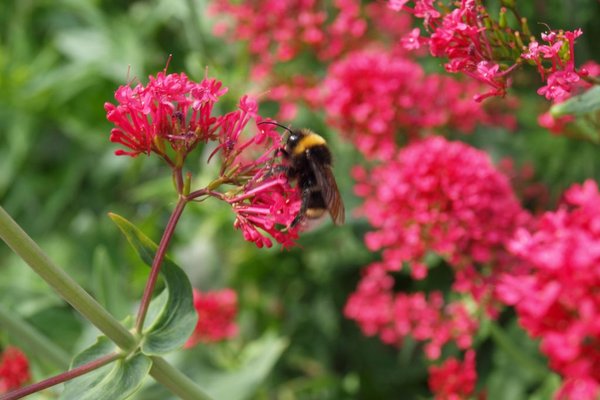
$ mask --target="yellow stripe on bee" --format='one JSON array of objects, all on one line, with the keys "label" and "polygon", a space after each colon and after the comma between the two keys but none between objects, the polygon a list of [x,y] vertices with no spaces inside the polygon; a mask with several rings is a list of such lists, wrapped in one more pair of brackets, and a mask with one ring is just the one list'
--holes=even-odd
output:
[{"label": "yellow stripe on bee", "polygon": [[320,145],[325,145],[326,143],[325,139],[319,135],[308,130],[304,130],[305,135],[298,143],[293,150],[293,154],[296,155],[302,154],[304,151],[312,147]]}]

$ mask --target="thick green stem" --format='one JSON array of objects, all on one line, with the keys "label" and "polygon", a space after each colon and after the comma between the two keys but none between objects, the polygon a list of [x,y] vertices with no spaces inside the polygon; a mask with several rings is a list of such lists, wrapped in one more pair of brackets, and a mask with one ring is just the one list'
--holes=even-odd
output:
[{"label": "thick green stem", "polygon": [[137,344],[133,335],[126,329],[92,297],[63,270],[55,265],[44,253],[40,247],[35,243],[5,211],[1,206],[0,209],[0,238],[64,299],[122,349],[129,350]]},{"label": "thick green stem", "polygon": [[175,368],[162,358],[153,356],[152,358],[153,364],[150,373],[156,380],[166,387],[172,392],[184,400],[209,400],[212,398],[199,388],[191,379]]},{"label": "thick green stem", "polygon": [[68,369],[70,362],[70,357],[66,352],[37,331],[36,329],[18,316],[8,311],[2,306],[0,306],[0,327],[10,334],[16,343],[28,349],[29,353],[40,356],[53,364],[60,369]]},{"label": "thick green stem", "polygon": [[[26,234],[6,212],[1,206],[0,209],[0,238],[38,274],[68,302],[118,346],[127,351],[133,351],[136,345],[136,338],[128,331],[99,304],[61,269],[54,265],[35,242]],[[183,399],[198,400],[211,399],[194,382],[163,359],[163,357],[152,357],[153,365],[150,372],[155,380]],[[84,372],[81,368],[76,370],[83,373],[98,368],[111,360],[107,358],[102,358],[86,365]],[[170,237],[185,204],[186,200],[181,200],[173,214],[176,218],[171,217],[173,223],[169,234],[164,235]],[[28,388],[28,394],[45,388],[51,382],[47,380],[33,385]],[[60,377],[67,377],[74,371],[68,371]],[[168,239],[164,245],[165,251]],[[161,256],[158,265],[163,260]],[[6,400],[2,396],[0,400]]]}]

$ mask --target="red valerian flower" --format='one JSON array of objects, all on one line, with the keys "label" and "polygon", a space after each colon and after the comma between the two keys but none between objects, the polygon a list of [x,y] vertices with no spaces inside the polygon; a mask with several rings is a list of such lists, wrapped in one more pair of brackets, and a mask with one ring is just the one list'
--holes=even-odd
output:
[{"label": "red valerian flower", "polygon": [[344,309],[345,316],[356,321],[365,335],[370,336],[378,335],[382,341],[387,344],[400,346],[409,334],[414,340],[425,343],[424,352],[428,359],[439,359],[444,345],[454,343],[461,349],[469,349],[472,345],[472,338],[478,326],[477,322],[461,302],[446,303],[440,292],[432,292],[428,296],[421,292],[408,294],[404,293],[393,293],[392,289],[394,281],[386,267],[380,263],[373,263],[366,268],[355,292],[351,294]]},{"label": "red valerian flower", "polygon": [[499,296],[504,302],[515,307],[521,325],[532,337],[540,339],[542,352],[548,357],[551,367],[565,379],[558,397],[568,399],[596,399],[600,393],[600,298],[598,291],[600,284],[600,195],[596,182],[589,180],[582,185],[575,185],[565,193],[563,205],[555,212],[545,213],[538,222],[535,229],[522,229],[517,232],[510,244],[510,250],[525,263],[525,267],[501,277],[498,289]]},{"label": "red valerian flower", "polygon": [[477,373],[475,367],[475,352],[469,349],[465,354],[463,362],[455,358],[450,358],[446,360],[439,366],[431,366],[429,369],[429,386],[436,400],[464,400],[472,398],[475,388],[477,377]]},{"label": "red valerian flower", "polygon": [[355,0],[334,0],[331,8],[320,0],[297,0],[282,2],[278,0],[264,0],[240,3],[229,0],[214,0],[211,5],[211,12],[228,20],[233,20],[234,24],[220,23],[216,25],[215,33],[239,40],[248,41],[250,53],[257,56],[254,72],[255,77],[260,78],[271,72],[275,63],[289,61],[305,48],[323,60],[336,57],[348,48],[354,48],[361,42],[367,27],[366,21],[360,16],[360,2]]},{"label": "red valerian flower", "polygon": [[193,293],[193,298],[194,306],[198,314],[198,321],[195,329],[192,335],[185,344],[185,348],[189,348],[194,346],[199,343],[209,343],[221,341],[232,338],[237,335],[238,329],[235,320],[237,313],[237,295],[235,291],[231,289],[225,289],[217,291],[202,292],[194,288]]},{"label": "red valerian flower", "polygon": [[[493,30],[497,28],[497,24],[493,24],[484,7],[473,0],[462,0],[456,3],[456,8],[445,9],[443,13],[435,8],[433,0],[414,0],[412,8],[407,5],[408,1],[391,1],[387,4],[393,10],[402,10],[412,14],[417,18],[422,18],[426,29],[430,34],[428,38],[418,36],[419,31],[413,31],[402,40],[406,48],[418,48],[420,44],[428,44],[431,54],[436,57],[443,57],[448,59],[445,65],[446,70],[453,73],[463,73],[486,85],[490,88],[487,92],[473,96],[477,102],[491,96],[504,96],[510,83],[507,75],[517,64],[501,69],[495,53],[496,48],[504,46],[496,40],[490,40],[487,35],[493,35]],[[503,34],[508,38],[510,32],[503,30]]]},{"label": "red valerian flower", "polygon": [[[110,140],[129,148],[129,150],[116,150],[115,155],[137,156],[142,153],[149,154],[153,152],[159,155],[172,165],[179,165],[188,153],[200,142],[205,142],[213,138],[216,120],[211,114],[215,102],[227,91],[218,80],[206,78],[199,83],[191,81],[184,73],[168,74],[164,71],[150,77],[146,86],[139,83],[133,88],[128,85],[119,87],[114,95],[118,104],[104,103],[108,120],[114,123],[116,127],[111,132]],[[167,146],[171,147],[179,157],[168,154]]]},{"label": "red valerian flower", "polygon": [[[400,151],[395,158],[367,172],[358,166],[353,173],[357,183],[355,190],[357,195],[366,198],[360,211],[376,230],[366,235],[365,240],[368,248],[373,251],[381,250],[384,264],[391,270],[399,270],[403,264],[420,266],[428,250],[442,255],[458,272],[476,264],[495,263],[504,253],[504,245],[512,236],[514,231],[527,220],[527,215],[521,207],[509,184],[508,179],[494,168],[487,154],[459,142],[450,142],[441,137],[433,137],[413,143]],[[411,267],[416,278],[423,278],[427,270]]]},{"label": "red valerian flower", "polygon": [[30,380],[30,372],[28,359],[22,351],[15,347],[9,346],[3,352],[0,361],[0,394],[3,394],[20,387],[28,381]]},{"label": "red valerian flower", "polygon": [[286,170],[282,160],[275,158],[282,146],[281,137],[272,124],[261,124],[258,133],[249,137],[243,136],[243,130],[250,120],[254,119],[258,124],[263,120],[257,115],[258,107],[255,99],[244,96],[240,101],[239,109],[219,118],[217,134],[220,144],[213,153],[220,153],[222,160],[220,178],[224,183],[236,185],[237,188],[226,193],[223,199],[230,203],[236,215],[235,228],[242,230],[245,240],[253,242],[260,248],[272,246],[272,240],[263,233],[268,234],[285,247],[289,247],[293,245],[301,226],[291,227],[291,223],[300,209],[300,194],[298,189],[291,186],[283,171],[277,174],[273,171]]},{"label": "red valerian flower", "polygon": [[[580,75],[586,75],[587,71],[583,69],[576,71],[574,63],[574,45],[577,38],[582,35],[581,29],[573,31],[561,32],[551,31],[542,34],[542,38],[547,44],[540,45],[536,40],[530,42],[527,50],[522,55],[524,59],[529,60],[535,64],[543,80],[547,81],[545,85],[538,90],[538,94],[545,96],[549,100],[556,102],[560,102],[566,100],[577,86],[580,79]],[[549,66],[545,68],[544,63],[549,64]]]},{"label": "red valerian flower", "polygon": [[[281,135],[275,131],[273,125],[257,125],[263,120],[258,114],[258,105],[255,99],[248,96],[241,97],[237,110],[223,115],[213,115],[214,105],[227,90],[219,80],[205,78],[199,83],[189,80],[185,74],[167,74],[163,71],[155,77],[151,75],[147,85],[121,86],[115,93],[118,105],[106,103],[107,118],[117,126],[111,131],[111,141],[124,145],[130,150],[117,150],[116,155],[156,154],[165,160],[174,171],[176,177],[180,175],[186,156],[200,143],[217,144],[208,161],[217,155],[221,166],[218,177],[205,188],[184,193],[183,183],[179,182],[178,191],[190,201],[209,196],[228,202],[236,214],[235,228],[242,230],[245,239],[253,242],[259,247],[272,247],[272,242],[267,234],[286,247],[291,246],[297,238],[300,227],[288,228],[300,209],[299,191],[291,186],[286,177],[282,173],[276,174],[272,172],[281,170],[282,160],[276,156],[282,146]],[[229,190],[222,192],[217,190],[226,186]],[[255,126],[250,129],[252,120]]]},{"label": "red valerian flower", "polygon": [[405,58],[397,57],[391,53],[370,50],[351,53],[345,58],[332,64],[324,84],[326,95],[323,103],[329,122],[354,141],[360,151],[369,157],[389,158],[396,153],[402,134],[411,139],[428,133],[434,128],[446,128],[453,131],[458,130],[465,133],[472,132],[479,123],[497,122],[495,116],[473,101],[472,97],[480,90],[480,85],[471,81],[461,82],[447,76],[432,74],[426,75],[419,64]]}]

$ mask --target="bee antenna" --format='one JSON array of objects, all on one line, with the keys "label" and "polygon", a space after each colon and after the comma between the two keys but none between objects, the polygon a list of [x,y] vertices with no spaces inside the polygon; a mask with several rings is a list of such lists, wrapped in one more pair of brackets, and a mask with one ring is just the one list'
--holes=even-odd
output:
[{"label": "bee antenna", "polygon": [[256,125],[266,124],[270,124],[275,125],[284,129],[290,133],[291,134],[293,133],[289,128],[276,122],[272,121],[263,121],[259,123]]}]

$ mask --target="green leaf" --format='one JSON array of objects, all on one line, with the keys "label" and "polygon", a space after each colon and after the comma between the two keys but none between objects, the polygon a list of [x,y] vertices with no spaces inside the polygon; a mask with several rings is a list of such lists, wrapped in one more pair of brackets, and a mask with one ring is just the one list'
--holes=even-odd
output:
[{"label": "green leaf", "polygon": [[197,379],[213,398],[218,399],[241,400],[250,398],[257,389],[260,384],[264,381],[271,371],[285,349],[288,345],[288,340],[268,333],[250,345],[246,347],[240,357],[242,364],[238,369],[225,374],[222,371],[210,373],[206,371]]},{"label": "green leaf", "polygon": [[[162,355],[180,347],[184,344],[192,333],[196,325],[198,317],[193,305],[192,287],[187,276],[183,270],[166,256],[161,269],[161,274],[165,280],[167,295],[166,303],[160,295],[156,300],[164,301],[164,306],[158,310],[156,304],[152,305],[150,314],[157,315],[152,321],[145,325],[144,338],[141,347],[143,353],[149,355]],[[158,246],[130,222],[118,215],[110,213],[110,217],[114,221],[143,261],[150,267]]]},{"label": "green leaf", "polygon": [[566,101],[552,106],[550,110],[552,116],[556,117],[564,115],[581,115],[588,114],[600,111],[600,86],[594,86],[580,95],[572,97]]},{"label": "green leaf", "polygon": [[[146,355],[139,353],[125,359],[121,359],[67,382],[61,400],[84,400],[107,399],[113,400],[126,399],[139,389],[143,380],[148,374],[152,365],[151,359]],[[76,356],[73,362],[72,368],[88,363],[118,350],[116,346],[103,335],[96,343]]]}]

